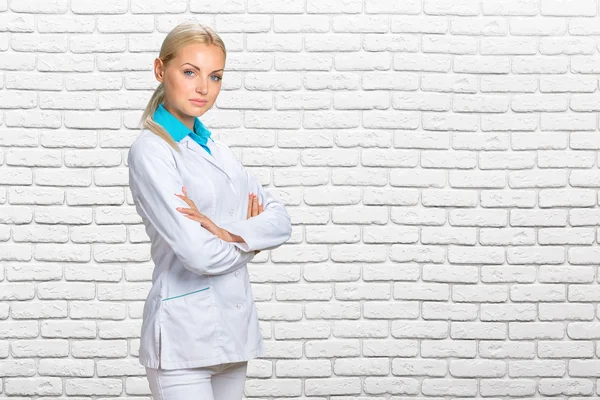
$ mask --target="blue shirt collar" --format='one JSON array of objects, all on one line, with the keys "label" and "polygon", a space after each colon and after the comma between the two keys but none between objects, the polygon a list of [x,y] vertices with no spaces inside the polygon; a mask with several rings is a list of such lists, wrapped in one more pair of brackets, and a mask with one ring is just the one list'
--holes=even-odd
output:
[{"label": "blue shirt collar", "polygon": [[197,142],[205,144],[212,134],[203,124],[198,117],[195,118],[194,125],[194,133],[185,125],[165,108],[164,107],[164,103],[160,103],[153,115],[153,120],[164,128],[172,137],[176,142],[180,142],[184,138],[189,135]]}]

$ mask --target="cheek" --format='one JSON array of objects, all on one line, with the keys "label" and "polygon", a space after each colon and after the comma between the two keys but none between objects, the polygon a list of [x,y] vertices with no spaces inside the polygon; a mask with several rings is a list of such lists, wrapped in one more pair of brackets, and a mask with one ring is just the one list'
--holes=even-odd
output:
[{"label": "cheek", "polygon": [[214,87],[213,92],[215,96],[215,97],[220,93],[222,85],[221,83],[215,83]]},{"label": "cheek", "polygon": [[175,75],[170,77],[168,81],[169,87],[172,93],[183,94],[188,92],[193,86],[193,81],[190,79],[186,79],[186,77],[182,75]]},{"label": "cheek", "polygon": [[191,79],[187,79],[181,78],[183,79],[179,79],[177,85],[177,89],[180,94],[183,94],[188,95],[189,93],[194,91],[195,89],[194,81]]},{"label": "cheek", "polygon": [[216,102],[216,98],[211,98],[207,103],[205,106],[205,108],[209,109],[213,107],[215,102]]}]

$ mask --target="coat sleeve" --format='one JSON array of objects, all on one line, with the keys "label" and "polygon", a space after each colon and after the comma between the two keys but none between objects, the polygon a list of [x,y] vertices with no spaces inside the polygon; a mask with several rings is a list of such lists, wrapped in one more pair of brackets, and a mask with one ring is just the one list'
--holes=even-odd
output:
[{"label": "coat sleeve", "polygon": [[167,143],[159,143],[155,140],[148,140],[141,146],[131,146],[128,157],[130,185],[134,201],[143,214],[146,223],[150,224],[173,251],[187,269],[200,275],[216,275],[228,273],[245,265],[255,254],[254,252],[245,252],[232,244],[219,238],[201,226],[199,222],[189,219],[175,208],[180,207],[187,207],[186,203],[174,194],[181,194],[183,184],[175,163],[174,157]]},{"label": "coat sleeve", "polygon": [[229,222],[221,225],[222,228],[243,238],[245,243],[232,242],[232,244],[244,251],[265,250],[270,250],[280,246],[288,240],[291,236],[292,227],[290,217],[281,201],[277,199],[270,193],[264,189],[256,177],[249,172],[242,166],[245,172],[249,187],[251,192],[257,195],[259,202],[263,207],[263,212],[256,216],[244,220]]}]

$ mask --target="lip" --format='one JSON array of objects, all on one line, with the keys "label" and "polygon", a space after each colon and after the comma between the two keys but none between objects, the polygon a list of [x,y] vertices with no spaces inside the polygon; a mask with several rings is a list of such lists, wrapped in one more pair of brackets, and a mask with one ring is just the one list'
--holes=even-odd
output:
[{"label": "lip", "polygon": [[194,103],[193,104],[202,106],[206,104],[208,102],[205,100],[198,100],[190,99],[190,102]]}]

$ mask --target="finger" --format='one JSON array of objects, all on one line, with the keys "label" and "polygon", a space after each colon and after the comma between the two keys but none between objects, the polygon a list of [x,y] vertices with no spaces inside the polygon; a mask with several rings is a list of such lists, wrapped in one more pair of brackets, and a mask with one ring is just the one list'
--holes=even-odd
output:
[{"label": "finger", "polygon": [[255,215],[259,215],[260,213],[260,206],[259,201],[257,196],[256,198],[256,202],[255,200],[256,207],[256,211]]},{"label": "finger", "polygon": [[255,197],[253,202],[252,209],[252,215],[255,216],[257,215],[258,211],[258,201],[257,197]]},{"label": "finger", "polygon": [[185,195],[177,194],[175,194],[175,195],[183,200],[187,203],[189,204],[194,202]]},{"label": "finger", "polygon": [[193,209],[197,209],[194,202],[186,196],[184,195],[175,194],[176,196],[180,198],[184,201]]},{"label": "finger", "polygon": [[[186,190],[185,186],[182,186],[182,188],[183,196],[187,199],[189,199],[187,192],[187,188]],[[182,199],[184,198],[182,197],[181,197]]]},{"label": "finger", "polygon": [[247,213],[247,219],[251,217],[252,207],[252,202],[253,204],[252,198],[253,200],[252,195],[253,194],[249,194],[248,208]]},{"label": "finger", "polygon": [[259,205],[259,214],[263,212],[264,210],[263,206],[261,205]]},{"label": "finger", "polygon": [[198,217],[199,218],[207,218],[206,216],[200,213],[196,210],[187,208],[177,208],[178,211],[184,214],[189,215],[193,215]]},{"label": "finger", "polygon": [[192,212],[196,213],[200,215],[204,215],[197,210],[197,209],[182,207],[176,207],[176,210],[181,211],[185,211]]},{"label": "finger", "polygon": [[203,221],[204,222],[203,220],[191,215],[184,215],[188,218],[198,222],[202,225]]}]

